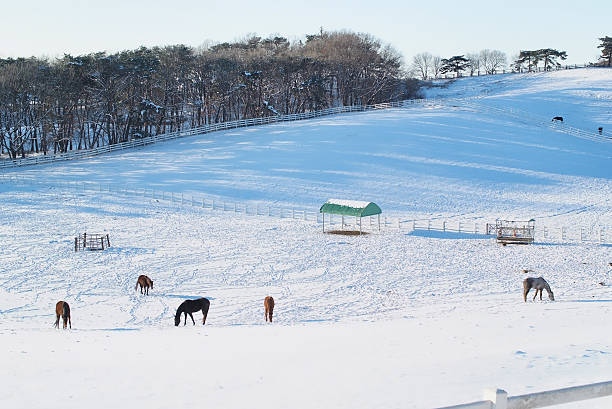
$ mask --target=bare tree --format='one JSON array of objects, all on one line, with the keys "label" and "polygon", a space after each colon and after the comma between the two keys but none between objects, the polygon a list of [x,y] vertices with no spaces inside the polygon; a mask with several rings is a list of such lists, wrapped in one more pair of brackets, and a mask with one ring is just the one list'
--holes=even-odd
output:
[{"label": "bare tree", "polygon": [[433,56],[429,52],[424,52],[418,54],[413,57],[412,68],[414,72],[416,72],[419,77],[424,81],[428,79],[432,65]]},{"label": "bare tree", "polygon": [[438,78],[441,72],[442,64],[442,58],[439,56],[433,56],[431,62],[431,72],[432,78]]},{"label": "bare tree", "polygon": [[501,51],[497,50],[493,50],[485,49],[480,52],[480,59],[482,66],[487,74],[494,74],[498,71],[506,67],[507,63],[507,59],[506,54]]},{"label": "bare tree", "polygon": [[465,56],[469,61],[468,70],[470,74],[472,77],[475,73],[479,75],[480,65],[480,58],[479,54],[473,53],[469,53]]}]

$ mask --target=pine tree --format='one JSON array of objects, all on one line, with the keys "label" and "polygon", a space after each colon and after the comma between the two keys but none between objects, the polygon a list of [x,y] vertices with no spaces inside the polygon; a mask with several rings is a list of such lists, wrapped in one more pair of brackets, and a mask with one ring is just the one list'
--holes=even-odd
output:
[{"label": "pine tree", "polygon": [[442,59],[442,66],[440,72],[443,74],[450,72],[456,73],[456,76],[459,77],[462,71],[467,70],[470,64],[470,60],[461,55],[458,56],[454,56],[448,59]]},{"label": "pine tree", "polygon": [[607,66],[610,67],[612,63],[612,37],[606,36],[598,39],[602,42],[601,43],[597,48],[602,48],[602,54],[600,58],[604,60],[607,60]]},{"label": "pine tree", "polygon": [[553,66],[558,67],[561,65],[557,61],[557,57],[564,61],[567,57],[567,53],[564,51],[560,51],[553,49],[547,48],[549,49],[541,49],[536,51],[538,59],[544,62],[544,70],[546,71],[550,70]]}]

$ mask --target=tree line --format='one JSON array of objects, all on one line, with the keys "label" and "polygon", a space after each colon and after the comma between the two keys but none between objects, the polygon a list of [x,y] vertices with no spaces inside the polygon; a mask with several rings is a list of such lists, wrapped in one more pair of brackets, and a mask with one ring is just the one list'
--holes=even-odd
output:
[{"label": "tree line", "polygon": [[[410,69],[412,76],[425,80],[438,78],[442,75],[451,73],[455,76],[469,75],[494,74],[508,70],[512,72],[533,72],[541,69],[545,71],[561,68],[561,61],[567,60],[567,52],[549,48],[533,50],[521,50],[518,55],[512,57],[509,64],[507,55],[501,51],[486,49],[476,53],[457,55],[447,58],[433,55],[427,52],[419,53],[413,57]],[[600,43],[597,47],[602,49],[599,63],[594,65],[612,66],[612,37],[606,36],[599,39]]]},{"label": "tree line", "polygon": [[0,154],[7,153],[13,159],[30,153],[58,153],[79,149],[86,149],[218,122],[272,115],[300,113],[342,105],[367,104],[414,98],[418,90],[417,81],[407,78],[402,69],[402,56],[392,48],[369,35],[349,32],[326,32],[322,31],[294,44],[279,36],[267,38],[252,36],[238,41],[197,48],[181,45],[135,49],[112,53],[101,52],[76,56],[68,55],[52,60],[37,58],[0,59]]}]

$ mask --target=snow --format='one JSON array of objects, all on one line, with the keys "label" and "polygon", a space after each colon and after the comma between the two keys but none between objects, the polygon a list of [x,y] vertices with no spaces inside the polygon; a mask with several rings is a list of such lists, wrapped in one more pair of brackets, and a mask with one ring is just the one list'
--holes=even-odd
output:
[{"label": "snow", "polygon": [[352,200],[332,199],[328,199],[326,203],[332,204],[349,207],[356,208],[364,208],[368,206],[371,202],[361,201]]},{"label": "snow", "polygon": [[[119,184],[256,203],[318,208],[327,197],[367,198],[379,204],[384,212],[403,216],[525,220],[532,218],[562,225],[612,225],[612,142],[581,139],[508,116],[497,116],[455,103],[345,115],[215,133],[84,160],[7,171],[46,183],[13,183],[0,179],[0,267],[1,406],[15,408],[99,408],[137,406],[160,408],[202,405],[218,408],[365,408],[378,407],[427,408],[480,400],[483,388],[500,387],[514,395],[608,380],[612,356],[612,335],[608,324],[612,308],[612,246],[583,243],[551,243],[502,247],[486,236],[445,232],[383,230],[364,236],[324,235],[316,222],[201,209],[156,199],[104,192],[80,191],[52,184],[59,181],[87,181]],[[455,81],[443,95],[485,95],[477,103],[521,108],[544,117],[564,106],[562,114],[581,127],[598,122],[612,109],[612,71],[591,69],[529,75],[479,77]],[[174,327],[174,312],[183,299],[204,296],[212,302],[206,325]],[[522,301],[523,268],[547,278],[557,301]],[[74,253],[74,236],[84,232],[110,234],[111,249]],[[53,330],[54,304],[63,299],[71,305],[73,330]],[[141,273],[155,281],[149,297],[141,295],[133,287]],[[275,297],[274,324],[264,323],[264,296]],[[610,407],[608,398],[565,406],[569,408]],[[556,106],[531,103],[541,96]]]}]

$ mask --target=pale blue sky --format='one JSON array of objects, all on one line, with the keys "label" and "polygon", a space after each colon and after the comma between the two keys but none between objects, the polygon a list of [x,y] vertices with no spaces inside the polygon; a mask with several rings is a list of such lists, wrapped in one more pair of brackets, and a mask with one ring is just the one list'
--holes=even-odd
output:
[{"label": "pale blue sky", "polygon": [[0,27],[0,57],[37,56],[60,56],[64,53],[79,54],[105,50],[111,52],[138,47],[181,43],[196,46],[207,40],[218,42],[231,41],[252,33],[264,36],[279,34],[292,39],[302,38],[305,34],[317,32],[321,26],[327,30],[347,29],[358,32],[367,32],[392,45],[409,61],[417,53],[425,51],[444,57],[476,51],[486,48],[503,50],[510,58],[521,49],[554,48],[568,51],[568,63],[580,63],[596,60],[598,37],[612,34],[612,1],[597,0],[467,1],[432,0],[428,1],[373,0],[301,1],[253,1],[185,0],[174,3],[170,0],[55,0],[2,0],[2,16]]}]

